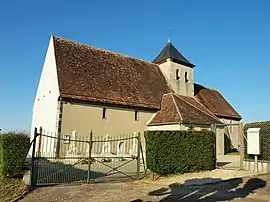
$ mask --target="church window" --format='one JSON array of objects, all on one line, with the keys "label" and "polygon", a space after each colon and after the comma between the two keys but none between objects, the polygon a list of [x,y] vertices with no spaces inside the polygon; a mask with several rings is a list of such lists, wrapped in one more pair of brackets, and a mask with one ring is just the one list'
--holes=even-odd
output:
[{"label": "church window", "polygon": [[135,121],[138,121],[139,119],[138,111],[136,109],[135,111]]},{"label": "church window", "polygon": [[188,72],[185,72],[185,82],[186,82],[190,81],[188,79]]},{"label": "church window", "polygon": [[107,110],[104,106],[103,111],[102,118],[105,119],[107,119]]},{"label": "church window", "polygon": [[176,69],[176,80],[179,80],[180,78],[180,73],[179,69]]}]

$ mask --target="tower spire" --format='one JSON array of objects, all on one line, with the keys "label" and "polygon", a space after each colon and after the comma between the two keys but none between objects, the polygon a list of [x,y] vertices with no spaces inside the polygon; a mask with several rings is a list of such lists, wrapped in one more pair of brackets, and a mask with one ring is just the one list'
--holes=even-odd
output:
[{"label": "tower spire", "polygon": [[169,28],[168,29],[168,43],[171,43],[171,30],[173,29]]}]

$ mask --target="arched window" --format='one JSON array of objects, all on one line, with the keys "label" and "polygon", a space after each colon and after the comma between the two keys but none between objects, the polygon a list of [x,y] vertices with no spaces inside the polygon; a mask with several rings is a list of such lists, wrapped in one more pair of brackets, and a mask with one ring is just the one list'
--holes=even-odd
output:
[{"label": "arched window", "polygon": [[180,78],[180,73],[179,69],[176,69],[176,80],[179,80]]},{"label": "arched window", "polygon": [[190,81],[188,79],[188,72],[185,72],[185,82],[186,82]]}]

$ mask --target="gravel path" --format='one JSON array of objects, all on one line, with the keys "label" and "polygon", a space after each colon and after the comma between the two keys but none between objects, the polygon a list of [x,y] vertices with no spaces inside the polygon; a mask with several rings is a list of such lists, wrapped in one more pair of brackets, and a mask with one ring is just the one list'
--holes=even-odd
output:
[{"label": "gravel path", "polygon": [[[192,186],[187,182],[191,182],[194,177],[194,173],[192,179],[186,175],[174,176],[173,180],[170,178],[162,179],[152,182],[149,180],[136,181],[123,183],[103,183],[89,184],[70,186],[59,186],[39,188],[28,195],[22,201],[26,202],[29,201],[49,202],[62,201],[92,201],[128,201],[132,202],[147,201],[222,201],[270,201],[270,177],[266,176],[262,176],[255,178],[236,178],[229,180],[223,180],[221,183],[209,185]],[[208,180],[210,179],[209,174],[213,174],[218,171],[200,173],[200,176],[207,176]],[[229,175],[229,172],[223,171],[223,175]],[[221,175],[216,173],[212,179]],[[178,179],[185,182],[181,183]],[[229,176],[237,175],[235,173]],[[177,185],[173,183],[177,181]],[[185,181],[185,176],[187,180]]]}]

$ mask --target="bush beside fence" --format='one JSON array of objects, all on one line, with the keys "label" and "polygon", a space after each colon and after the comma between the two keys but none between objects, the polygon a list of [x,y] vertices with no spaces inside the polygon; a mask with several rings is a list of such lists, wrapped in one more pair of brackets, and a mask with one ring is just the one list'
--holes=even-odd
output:
[{"label": "bush beside fence", "polygon": [[216,162],[215,149],[215,144],[216,142],[214,133],[210,131],[145,131],[146,147],[146,158],[147,168],[156,173],[162,175],[166,175],[176,173],[182,173],[199,171],[204,170],[210,170],[215,169]]},{"label": "bush beside fence", "polygon": [[21,171],[23,167],[24,159],[26,156],[29,150],[30,146],[30,138],[26,135],[22,133],[9,133],[5,134],[0,135],[0,174],[7,177],[13,177],[21,174]]},{"label": "bush beside fence", "polygon": [[[256,122],[245,124],[244,129],[244,134],[246,138],[247,136],[247,130],[250,128],[261,128],[260,132],[261,150],[261,155],[258,155],[258,159],[261,160],[270,161],[270,121],[265,121],[267,122]],[[245,159],[254,159],[254,156],[252,155],[248,155],[247,152],[247,141],[244,141],[245,157]]]}]

